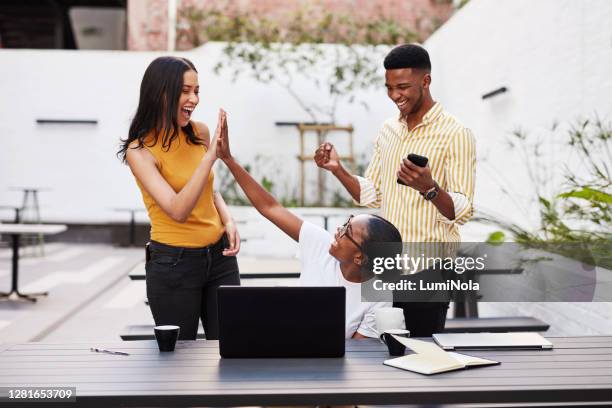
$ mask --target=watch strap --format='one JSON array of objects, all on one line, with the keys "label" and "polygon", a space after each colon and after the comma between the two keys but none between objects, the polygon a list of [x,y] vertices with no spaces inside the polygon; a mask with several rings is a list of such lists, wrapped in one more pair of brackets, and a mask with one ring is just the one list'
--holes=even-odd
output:
[{"label": "watch strap", "polygon": [[430,189],[424,192],[420,192],[420,193],[423,197],[425,200],[430,201],[434,199],[437,196],[440,189],[439,185],[435,182],[434,181],[434,186]]}]

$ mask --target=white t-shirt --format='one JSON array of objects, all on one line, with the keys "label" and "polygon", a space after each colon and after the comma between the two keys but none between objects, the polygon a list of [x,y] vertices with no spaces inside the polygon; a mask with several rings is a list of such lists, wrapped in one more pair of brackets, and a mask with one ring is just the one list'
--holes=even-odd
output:
[{"label": "white t-shirt", "polygon": [[346,317],[345,338],[351,338],[356,331],[366,337],[377,337],[375,318],[375,310],[382,307],[392,307],[392,302],[361,302],[361,284],[347,281],[342,274],[339,261],[329,254],[330,245],[333,241],[333,236],[322,228],[308,222],[304,221],[300,230],[299,243],[302,266],[301,276],[299,281],[301,286],[342,286],[346,288]]}]

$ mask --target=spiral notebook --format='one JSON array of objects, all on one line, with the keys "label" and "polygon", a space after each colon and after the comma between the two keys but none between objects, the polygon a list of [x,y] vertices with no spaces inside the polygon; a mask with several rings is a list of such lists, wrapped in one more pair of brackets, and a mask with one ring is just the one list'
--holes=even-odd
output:
[{"label": "spiral notebook", "polygon": [[393,367],[428,375],[468,368],[481,366],[498,365],[500,362],[462,354],[453,352],[446,352],[434,343],[427,342],[398,336],[393,336],[400,342],[416,353],[392,359],[385,360],[383,364]]}]

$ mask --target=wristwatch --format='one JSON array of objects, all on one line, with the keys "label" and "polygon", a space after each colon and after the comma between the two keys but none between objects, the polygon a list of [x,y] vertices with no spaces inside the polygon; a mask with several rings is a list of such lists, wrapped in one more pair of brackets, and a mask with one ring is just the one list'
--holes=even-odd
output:
[{"label": "wristwatch", "polygon": [[440,188],[436,182],[434,182],[434,187],[424,192],[420,192],[420,193],[426,201],[430,201],[434,199],[438,195]]}]

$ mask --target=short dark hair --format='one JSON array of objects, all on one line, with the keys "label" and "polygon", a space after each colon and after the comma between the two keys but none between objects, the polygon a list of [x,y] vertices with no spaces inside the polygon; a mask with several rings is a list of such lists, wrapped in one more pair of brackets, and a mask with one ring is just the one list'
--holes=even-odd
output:
[{"label": "short dark hair", "polygon": [[428,52],[422,46],[415,44],[402,44],[392,49],[387,55],[384,60],[384,68],[387,70],[409,68],[421,69],[430,72],[431,70],[431,64]]},{"label": "short dark hair", "polygon": [[372,214],[368,214],[366,229],[366,237],[363,244],[363,250],[364,254],[367,258],[367,263],[376,256],[376,252],[380,250],[380,244],[396,244],[394,250],[399,253],[401,250],[402,238],[400,233],[396,227],[391,222],[380,216]]}]

